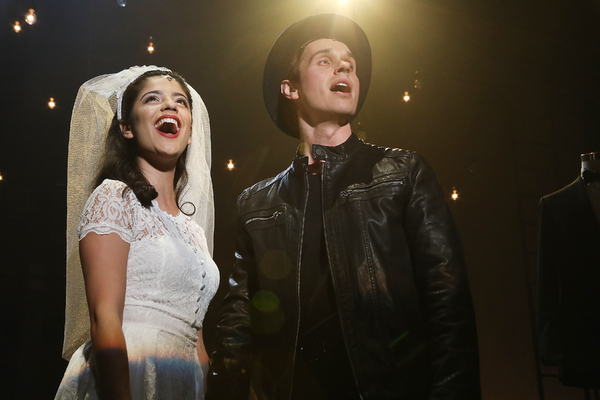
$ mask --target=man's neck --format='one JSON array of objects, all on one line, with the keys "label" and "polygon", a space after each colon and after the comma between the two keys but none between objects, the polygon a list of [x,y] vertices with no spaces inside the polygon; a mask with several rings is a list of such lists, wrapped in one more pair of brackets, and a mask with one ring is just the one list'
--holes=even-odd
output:
[{"label": "man's neck", "polygon": [[342,126],[331,123],[325,123],[314,126],[309,125],[300,120],[300,137],[302,141],[300,151],[300,153],[309,157],[309,164],[313,164],[314,160],[312,156],[312,146],[315,144],[333,147],[344,143],[352,135],[351,125],[348,123]]}]

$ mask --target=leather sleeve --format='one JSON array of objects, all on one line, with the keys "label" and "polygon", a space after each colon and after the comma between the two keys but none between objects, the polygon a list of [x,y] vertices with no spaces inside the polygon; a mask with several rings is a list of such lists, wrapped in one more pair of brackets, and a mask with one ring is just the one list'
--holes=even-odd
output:
[{"label": "leather sleeve", "polygon": [[211,364],[207,380],[207,392],[205,396],[206,400],[232,400],[239,399],[247,400],[249,396],[251,370],[253,359],[253,336],[250,325],[250,313],[249,282],[252,278],[251,271],[255,271],[254,260],[251,239],[244,229],[243,223],[240,219],[236,233],[236,260],[229,281],[229,291],[223,301],[216,330],[217,334],[216,350],[211,354]]},{"label": "leather sleeve", "polygon": [[548,365],[557,365],[561,363],[563,356],[562,341],[560,337],[559,322],[560,289],[559,278],[559,264],[562,259],[560,252],[564,245],[560,236],[561,231],[554,218],[546,201],[542,197],[540,204],[539,245],[538,274],[538,319],[537,323],[539,339],[538,345],[541,360]]},{"label": "leather sleeve", "polygon": [[405,219],[416,283],[428,332],[432,382],[429,399],[477,400],[481,398],[479,375],[479,362],[477,338],[474,313],[461,244],[442,190],[433,171],[421,156],[414,154],[411,164],[409,180],[413,187],[406,206]]}]

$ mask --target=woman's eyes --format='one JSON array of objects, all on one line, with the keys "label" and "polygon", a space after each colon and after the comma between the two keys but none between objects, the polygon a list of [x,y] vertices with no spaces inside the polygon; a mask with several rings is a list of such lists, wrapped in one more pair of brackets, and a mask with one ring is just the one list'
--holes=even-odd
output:
[{"label": "woman's eyes", "polygon": [[150,95],[148,96],[147,96],[144,102],[147,103],[153,101],[158,101],[159,99],[160,98],[156,95]]},{"label": "woman's eyes", "polygon": [[[161,98],[157,95],[149,95],[144,99],[144,103],[155,102],[160,102]],[[186,107],[188,107],[188,101],[186,98],[182,97],[183,98],[179,98],[175,99],[175,102],[182,105]]]}]

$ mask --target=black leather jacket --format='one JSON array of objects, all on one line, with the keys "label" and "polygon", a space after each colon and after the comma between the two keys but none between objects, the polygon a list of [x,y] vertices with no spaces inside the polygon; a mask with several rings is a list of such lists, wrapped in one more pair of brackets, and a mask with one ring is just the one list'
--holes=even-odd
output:
[{"label": "black leather jacket", "polygon": [[[353,135],[345,143],[336,147],[313,146],[314,159],[325,161],[322,172],[322,200],[325,241],[344,339],[357,387],[363,399],[446,399],[467,400],[480,398],[478,356],[473,308],[460,243],[441,189],[433,172],[424,160],[414,152],[365,144]],[[299,157],[284,171],[274,178],[260,182],[245,190],[238,199],[238,227],[236,235],[236,262],[229,281],[230,287],[222,306],[217,342],[208,379],[208,399],[247,399],[253,358],[260,359],[259,386],[265,399],[288,399],[290,395],[299,324],[299,270],[307,195],[307,157]]]}]

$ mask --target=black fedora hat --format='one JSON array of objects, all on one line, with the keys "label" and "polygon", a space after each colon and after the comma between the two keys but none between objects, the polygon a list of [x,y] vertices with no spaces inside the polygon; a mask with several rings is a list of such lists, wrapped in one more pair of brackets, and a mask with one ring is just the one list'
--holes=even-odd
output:
[{"label": "black fedora hat", "polygon": [[289,106],[288,101],[280,92],[281,82],[287,78],[289,67],[298,49],[309,41],[324,38],[337,40],[345,44],[354,55],[357,66],[357,73],[360,83],[360,91],[356,114],[360,109],[365,99],[369,86],[371,74],[371,52],[369,43],[365,33],[356,22],[340,14],[317,14],[303,19],[296,22],[283,31],[270,50],[265,66],[263,80],[263,95],[266,107],[275,124],[284,132],[292,136],[297,137],[296,129],[292,129],[290,125],[290,118],[286,116],[286,110]]}]

